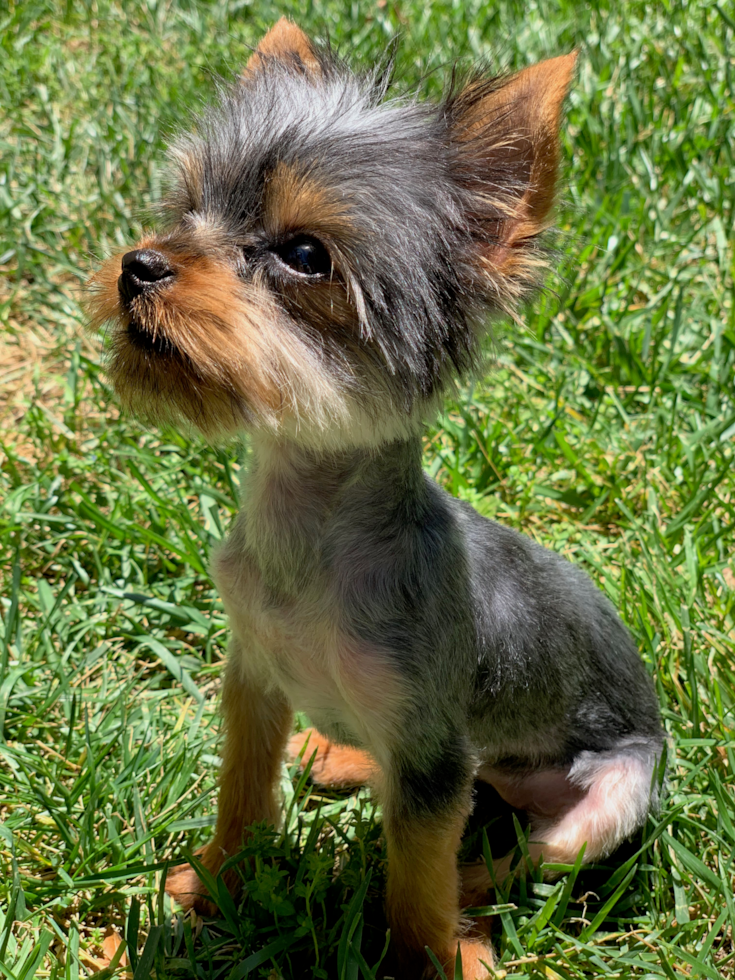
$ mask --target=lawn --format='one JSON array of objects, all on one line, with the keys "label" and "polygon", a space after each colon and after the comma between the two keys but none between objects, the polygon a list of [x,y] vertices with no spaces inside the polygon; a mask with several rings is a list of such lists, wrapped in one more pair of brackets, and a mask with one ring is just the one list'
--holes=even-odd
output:
[{"label": "lawn", "polygon": [[[667,791],[661,812],[638,838],[607,862],[546,885],[531,875],[497,896],[493,930],[500,978],[735,978],[735,555],[734,385],[735,7],[732,3],[439,0],[320,2],[225,0],[4,2],[0,11],[0,966],[7,980],[101,976],[366,980],[377,976],[387,937],[381,897],[386,872],[379,813],[367,792],[326,795],[284,769],[285,830],[257,830],[241,907],[223,901],[221,919],[172,916],[161,887],[168,867],[208,839],[216,809],[217,699],[228,628],[207,572],[207,556],[233,515],[246,446],[211,448],[171,431],[151,431],[121,414],[105,380],[100,339],[84,333],[83,284],[102,256],[135,240],[161,191],[162,147],[190,110],[212,95],[216,75],[233,76],[265,29],[284,13],[358,62],[371,63],[400,34],[394,91],[439,95],[453,63],[485,59],[509,69],[579,46],[579,71],[568,105],[558,243],[561,270],[521,325],[498,324],[489,374],[461,391],[426,437],[425,466],[452,492],[585,567],[623,613],[655,680],[670,741]],[[517,839],[511,813],[485,828],[493,851]],[[484,847],[483,827],[473,826],[467,849]]]}]

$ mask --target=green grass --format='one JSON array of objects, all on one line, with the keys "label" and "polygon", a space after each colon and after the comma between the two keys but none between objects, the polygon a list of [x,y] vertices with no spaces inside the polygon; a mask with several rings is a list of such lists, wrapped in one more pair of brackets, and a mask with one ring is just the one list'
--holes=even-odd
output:
[{"label": "green grass", "polygon": [[[559,219],[564,272],[520,327],[499,328],[495,364],[487,379],[462,392],[427,438],[426,467],[454,493],[584,565],[621,610],[655,679],[671,744],[668,793],[660,817],[607,865],[567,874],[554,886],[523,878],[497,897],[493,936],[501,975],[518,978],[735,977],[735,673],[733,521],[735,514],[735,309],[733,289],[735,9],[731,2],[587,5],[573,0],[310,3],[170,0],[6,3],[0,7],[0,561],[3,576],[0,639],[0,974],[8,980],[82,977],[93,968],[119,972],[108,931],[123,935],[134,978],[374,977],[386,940],[381,900],[385,872],[380,823],[368,794],[324,795],[284,772],[286,830],[257,832],[241,910],[224,900],[221,920],[172,919],[161,892],[166,865],[206,840],[213,824],[217,741],[216,696],[228,632],[207,572],[207,553],[234,513],[240,463],[237,448],[214,451],[171,432],[154,433],[119,415],[100,368],[98,342],[82,334],[81,285],[107,249],[133,241],[161,187],[157,170],[165,137],[213,87],[212,74],[235,72],[265,28],[284,12],[366,63],[400,30],[397,88],[439,93],[448,63],[482,57],[512,68],[578,45],[582,51],[565,130],[565,195]],[[497,853],[517,838],[507,813],[488,828],[488,842]]]}]

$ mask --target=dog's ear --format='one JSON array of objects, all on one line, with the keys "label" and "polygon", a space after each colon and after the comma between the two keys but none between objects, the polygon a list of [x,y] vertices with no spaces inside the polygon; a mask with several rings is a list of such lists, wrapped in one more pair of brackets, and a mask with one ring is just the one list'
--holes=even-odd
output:
[{"label": "dog's ear", "polygon": [[[532,248],[534,238],[548,226],[554,201],[559,159],[559,128],[562,106],[572,78],[577,55],[573,53],[547,60],[505,78],[474,80],[448,102],[450,138],[458,182],[468,191],[468,217],[475,241],[479,263],[501,293],[510,290],[518,295],[537,277],[533,268],[540,263]],[[507,280],[501,290],[501,277]]]},{"label": "dog's ear", "polygon": [[321,72],[321,63],[314,47],[307,35],[294,23],[283,16],[264,36],[249,59],[243,74],[244,81],[270,64],[279,62],[305,74],[313,74]]}]

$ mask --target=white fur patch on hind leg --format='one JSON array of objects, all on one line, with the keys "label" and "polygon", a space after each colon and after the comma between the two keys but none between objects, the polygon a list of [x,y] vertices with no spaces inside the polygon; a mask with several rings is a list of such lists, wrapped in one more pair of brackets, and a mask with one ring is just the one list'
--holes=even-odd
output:
[{"label": "white fur patch on hind leg", "polygon": [[[656,740],[628,740],[606,752],[582,751],[560,783],[559,799],[564,803],[556,815],[546,816],[550,808],[549,781],[542,773],[499,783],[496,772],[487,771],[484,777],[498,787],[501,794],[513,804],[521,800],[530,817],[532,831],[527,845],[531,863],[536,864],[543,858],[546,864],[574,864],[583,845],[585,864],[607,856],[644,824],[647,814],[658,805],[658,789],[652,778],[661,753],[661,744]],[[481,905],[493,883],[484,861],[462,868],[463,899],[464,905]],[[492,862],[495,881],[501,884],[518,864],[516,851]],[[540,787],[539,805],[535,813],[533,794]],[[555,877],[553,871],[545,868],[545,878]],[[568,804],[578,794],[576,802]]]},{"label": "white fur patch on hind leg", "polygon": [[584,751],[577,756],[569,772],[568,780],[585,792],[583,798],[555,821],[532,820],[532,832],[530,838],[532,856],[541,855],[548,863],[573,863],[584,844],[586,863],[610,854],[643,824],[649,811],[657,801],[652,794],[652,777],[660,752],[658,744],[637,741],[622,744],[607,752]]}]

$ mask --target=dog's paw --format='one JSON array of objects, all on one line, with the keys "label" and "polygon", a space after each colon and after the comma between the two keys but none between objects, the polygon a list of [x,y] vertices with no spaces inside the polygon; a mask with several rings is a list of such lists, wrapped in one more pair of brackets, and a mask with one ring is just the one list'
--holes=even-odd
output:
[{"label": "dog's paw", "polygon": [[[489,894],[496,886],[503,886],[508,883],[508,879],[520,874],[525,870],[530,872],[537,863],[541,856],[539,844],[529,843],[529,858],[520,857],[515,850],[493,861],[493,875],[491,876],[484,861],[461,865],[460,869],[461,877],[461,907],[480,906],[489,904]],[[544,878],[549,881],[554,877],[554,873],[544,869]]]},{"label": "dog's paw", "polygon": [[[185,864],[170,870],[166,878],[165,891],[185,912],[193,908],[200,915],[211,917],[218,913],[218,905],[191,865]],[[197,855],[206,869],[216,878],[226,856],[222,850],[210,844],[198,851]],[[241,880],[236,870],[232,867],[221,876],[231,895],[236,895],[241,887]]]},{"label": "dog's paw", "polygon": [[295,762],[304,748],[300,763],[301,769],[305,768],[316,749],[316,755],[310,773],[314,782],[323,786],[338,789],[364,785],[376,771],[376,764],[371,757],[359,749],[335,744],[311,727],[295,735],[289,740],[287,753],[290,762]]},{"label": "dog's paw", "polygon": [[[463,980],[490,980],[494,975],[494,955],[491,946],[486,942],[475,939],[464,939],[459,942],[462,962],[462,974]],[[450,980],[455,977],[453,964],[451,969],[444,970]]]},{"label": "dog's paw", "polygon": [[188,863],[170,871],[166,877],[165,892],[185,911],[193,909],[199,914],[205,916],[214,916],[217,911],[217,905],[210,897],[206,888],[194,870]]}]

